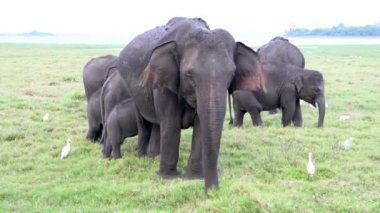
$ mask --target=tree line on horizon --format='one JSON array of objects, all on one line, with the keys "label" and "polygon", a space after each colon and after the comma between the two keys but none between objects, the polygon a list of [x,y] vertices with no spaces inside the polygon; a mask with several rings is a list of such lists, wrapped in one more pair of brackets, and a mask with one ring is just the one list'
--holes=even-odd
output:
[{"label": "tree line on horizon", "polygon": [[291,27],[289,30],[284,33],[284,36],[380,36],[380,21],[379,23],[371,25],[359,26],[345,26],[344,24],[340,24],[336,26],[334,26],[330,28],[318,28],[314,29],[300,28]]}]

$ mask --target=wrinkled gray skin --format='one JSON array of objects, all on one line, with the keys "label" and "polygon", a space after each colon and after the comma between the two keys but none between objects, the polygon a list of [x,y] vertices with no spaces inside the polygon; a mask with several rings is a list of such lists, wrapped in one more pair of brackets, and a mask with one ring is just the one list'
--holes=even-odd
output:
[{"label": "wrinkled gray skin", "polygon": [[226,30],[210,30],[206,23],[201,19],[173,18],[165,26],[157,27],[138,36],[125,47],[120,54],[118,67],[127,84],[128,88],[137,107],[137,112],[139,155],[145,155],[148,138],[152,125],[160,125],[161,147],[159,175],[165,178],[178,177],[177,166],[179,154],[179,145],[181,129],[193,125],[193,134],[191,151],[186,172],[186,178],[197,178],[204,177],[206,190],[219,187],[217,166],[221,136],[226,107],[226,99],[227,91],[234,76],[239,76],[234,61],[234,52],[236,44],[232,36]]},{"label": "wrinkled gray skin", "polygon": [[91,141],[95,141],[101,138],[102,128],[101,116],[100,107],[100,101],[101,89],[108,76],[116,70],[116,66],[117,56],[107,55],[91,59],[85,66],[83,70],[83,80],[87,102],[87,113],[89,128],[86,138]]},{"label": "wrinkled gray skin", "polygon": [[280,107],[282,110],[282,122],[283,126],[287,126],[293,121],[296,126],[302,126],[302,121],[300,107],[300,99],[314,105],[318,104],[319,114],[318,127],[322,127],[324,119],[325,111],[324,82],[322,74],[319,71],[307,70],[288,64],[271,62],[265,63],[261,63],[257,54],[247,47],[244,51],[251,52],[251,62],[246,64],[246,69],[260,69],[262,74],[260,81],[263,89],[248,91],[237,90],[233,92],[233,103],[235,115],[234,126],[242,126],[243,122],[243,117],[246,112],[250,113],[252,119],[253,125],[263,125],[260,115],[261,111],[271,110]]},{"label": "wrinkled gray skin", "polygon": [[[126,137],[132,137],[137,135],[136,111],[134,103],[126,87],[125,82],[121,77],[118,71],[116,71],[109,77],[102,88],[100,101],[102,121],[104,125],[102,141],[103,143],[102,150],[103,158],[109,158],[112,152],[112,157],[117,158],[121,158],[120,147]],[[153,157],[158,155],[160,150],[159,137],[159,126],[154,126],[151,135],[148,148],[148,156]]]},{"label": "wrinkled gray skin", "polygon": [[[273,62],[289,64],[300,67],[301,68],[305,68],[305,60],[303,55],[301,51],[294,45],[290,43],[288,39],[279,36],[274,38],[269,42],[258,49],[257,52],[260,58],[260,61],[264,62],[268,62],[273,61]],[[275,109],[270,111],[271,115],[277,113],[277,109]]]}]

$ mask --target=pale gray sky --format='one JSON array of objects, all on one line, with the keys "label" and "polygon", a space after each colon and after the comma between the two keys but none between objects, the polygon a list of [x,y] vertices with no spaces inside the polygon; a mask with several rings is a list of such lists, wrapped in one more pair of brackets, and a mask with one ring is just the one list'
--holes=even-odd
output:
[{"label": "pale gray sky", "polygon": [[372,24],[380,22],[380,1],[374,0],[349,0],[345,1],[335,0],[289,0],[285,1],[263,0],[215,0],[211,1],[201,0],[182,1],[178,0],[136,0],[132,1],[124,0],[85,1],[81,0],[2,0],[0,11],[0,33],[15,33],[26,32],[34,30],[59,34],[132,34],[139,33],[157,26],[165,24],[170,18],[175,16],[200,17],[206,20],[211,28],[223,28],[234,34],[267,33],[281,33],[293,26],[310,28],[321,27],[329,27],[342,23],[349,25],[355,25]]}]

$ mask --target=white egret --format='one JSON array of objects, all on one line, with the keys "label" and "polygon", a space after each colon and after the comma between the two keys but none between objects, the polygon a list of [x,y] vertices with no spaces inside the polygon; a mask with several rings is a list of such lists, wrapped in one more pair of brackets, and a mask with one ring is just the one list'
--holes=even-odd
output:
[{"label": "white egret", "polygon": [[350,119],[350,116],[346,115],[341,115],[339,118],[340,121],[345,121]]},{"label": "white egret", "polygon": [[47,112],[43,117],[43,121],[47,121],[49,118],[49,114]]},{"label": "white egret", "polygon": [[61,155],[61,159],[63,159],[67,158],[68,154],[69,155],[71,147],[70,146],[71,140],[69,139],[66,140],[66,145],[62,148]]},{"label": "white egret", "polygon": [[343,144],[344,145],[344,149],[347,150],[349,150],[351,148],[353,140],[351,136],[350,138],[346,139]]},{"label": "white egret", "polygon": [[315,173],[315,166],[312,161],[312,154],[310,151],[308,157],[307,171],[309,175],[309,176],[313,176]]}]

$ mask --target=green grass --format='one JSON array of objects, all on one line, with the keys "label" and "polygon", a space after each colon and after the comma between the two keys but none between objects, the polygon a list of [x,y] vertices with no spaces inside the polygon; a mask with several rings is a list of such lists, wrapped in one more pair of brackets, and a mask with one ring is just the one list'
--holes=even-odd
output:
[{"label": "green grass", "polygon": [[[164,180],[156,175],[160,159],[138,158],[135,151],[136,137],[128,139],[122,147],[123,160],[101,160],[101,146],[85,140],[87,125],[84,91],[82,81],[82,68],[90,58],[107,54],[118,54],[121,45],[49,45],[27,44],[0,44],[0,212],[115,212],[125,211],[230,212],[270,211],[275,212],[378,212],[380,208],[380,143],[379,139],[380,115],[380,45],[300,47],[306,58],[306,67],[319,70],[324,74],[328,104],[324,129],[316,129],[318,111],[303,105],[304,128],[281,128],[279,115],[269,115],[263,112],[264,128],[253,128],[249,118],[246,114],[244,128],[229,128],[227,115],[224,127],[219,162],[220,190],[205,194],[203,181],[191,181],[182,179]],[[182,132],[178,170],[184,173],[191,143],[191,129]],[[312,151],[317,169],[316,176],[309,180],[306,173],[307,153]],[[67,138],[72,138],[72,152],[68,159],[60,160],[60,152]],[[354,146],[348,151],[343,149],[342,142],[349,137],[354,137]],[[344,114],[350,115],[351,119],[345,122],[339,121],[339,116]],[[44,123],[41,116],[48,112],[50,119]]]}]

